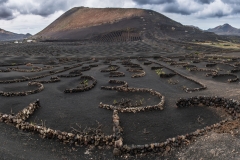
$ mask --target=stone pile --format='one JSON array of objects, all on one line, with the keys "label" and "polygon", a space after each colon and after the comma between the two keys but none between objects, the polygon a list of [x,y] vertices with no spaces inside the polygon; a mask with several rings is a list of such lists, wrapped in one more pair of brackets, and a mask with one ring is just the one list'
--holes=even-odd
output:
[{"label": "stone pile", "polygon": [[97,81],[94,77],[90,76],[81,76],[80,80],[81,79],[84,79],[92,81],[92,84],[89,86],[85,86],[80,88],[66,89],[65,88],[64,93],[70,93],[83,92],[88,91],[95,87],[95,86],[97,83]]},{"label": "stone pile", "polygon": [[0,96],[8,97],[21,96],[26,96],[31,94],[35,94],[41,92],[44,88],[43,84],[36,82],[30,82],[29,81],[28,86],[32,86],[34,85],[39,87],[38,89],[29,91],[17,92],[6,92],[0,91]]}]

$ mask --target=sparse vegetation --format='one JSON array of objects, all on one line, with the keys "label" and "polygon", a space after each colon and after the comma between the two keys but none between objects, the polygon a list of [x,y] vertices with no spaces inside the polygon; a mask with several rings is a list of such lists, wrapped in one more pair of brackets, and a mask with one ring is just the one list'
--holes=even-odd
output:
[{"label": "sparse vegetation", "polygon": [[80,84],[83,88],[84,87],[88,86],[88,80],[87,79],[82,81],[81,80]]},{"label": "sparse vegetation", "polygon": [[218,43],[208,42],[198,42],[194,43],[197,44],[206,46],[210,46],[218,48],[227,49],[239,49],[239,45],[240,44],[226,41],[220,41],[220,39]]},{"label": "sparse vegetation", "polygon": [[144,98],[139,100],[141,105],[144,103]]},{"label": "sparse vegetation", "polygon": [[165,74],[165,73],[162,69],[159,69],[155,70],[156,74],[160,76],[161,74]]}]

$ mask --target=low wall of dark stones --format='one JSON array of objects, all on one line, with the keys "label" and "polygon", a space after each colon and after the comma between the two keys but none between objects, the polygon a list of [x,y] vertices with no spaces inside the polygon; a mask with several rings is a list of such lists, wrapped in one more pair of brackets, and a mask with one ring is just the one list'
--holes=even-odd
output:
[{"label": "low wall of dark stones", "polygon": [[216,72],[217,74],[218,71],[214,69],[202,68],[201,68],[194,67],[189,69],[190,71],[194,71],[207,72]]},{"label": "low wall of dark stones", "polygon": [[206,64],[206,67],[213,67],[217,65],[217,63],[212,63],[210,64]]},{"label": "low wall of dark stones", "polygon": [[198,129],[194,132],[183,135],[181,135],[171,138],[168,139],[164,142],[158,143],[154,143],[142,145],[133,145],[129,146],[127,145],[123,145],[121,149],[121,153],[130,154],[135,155],[133,154],[153,153],[151,152],[165,154],[169,152],[174,148],[177,148],[185,146],[194,141],[197,137],[205,135],[207,132],[211,132],[212,130],[220,128],[223,125],[233,120],[233,119],[240,118],[240,106],[238,101],[231,99],[227,99],[220,97],[214,96],[216,97],[208,97],[200,96],[198,97],[193,97],[185,99],[179,99],[176,103],[177,106],[181,108],[182,107],[188,107],[200,105],[219,107],[224,108],[226,111],[231,117],[227,119],[223,120],[218,123],[208,126],[207,126],[202,129]]},{"label": "low wall of dark stones", "polygon": [[63,132],[49,128],[44,125],[38,125],[31,123],[25,122],[29,116],[33,114],[36,109],[40,108],[40,104],[39,100],[29,104],[29,106],[25,108],[16,115],[9,115],[0,113],[0,121],[8,124],[12,124],[18,128],[18,129],[39,134],[43,138],[56,139],[65,144],[69,144],[77,146],[82,145],[90,145],[101,146],[105,145],[114,147],[113,153],[115,156],[119,156],[122,154],[132,154],[153,153],[162,153],[162,154],[170,152],[174,148],[178,148],[187,145],[193,141],[199,136],[202,136],[211,131],[218,128],[234,119],[239,118],[240,108],[240,104],[238,101],[231,99],[226,99],[222,97],[208,97],[201,96],[197,97],[193,97],[185,99],[180,99],[175,103],[179,107],[190,107],[200,105],[211,106],[216,107],[220,107],[224,108],[231,117],[231,118],[223,120],[218,123],[214,124],[210,126],[207,126],[202,129],[198,129],[194,132],[183,135],[181,135],[168,139],[164,142],[159,142],[141,145],[133,145],[129,146],[123,143],[123,130],[120,124],[120,120],[117,110],[113,110],[113,135],[109,135],[107,136],[101,133],[92,134],[90,135],[84,132],[82,133]]},{"label": "low wall of dark stones", "polygon": [[6,69],[4,70],[0,70],[0,72],[11,72],[11,70],[10,69]]},{"label": "low wall of dark stones", "polygon": [[150,70],[156,70],[164,68],[161,66],[154,66],[150,68],[152,69]]},{"label": "low wall of dark stones", "polygon": [[229,72],[234,73],[240,72],[240,69],[234,69]]},{"label": "low wall of dark stones", "polygon": [[163,78],[168,78],[172,77],[176,75],[175,73],[163,73],[165,74],[160,74],[160,77]]},{"label": "low wall of dark stones", "polygon": [[130,61],[122,61],[121,64],[125,66],[124,67],[136,68],[140,68],[142,67],[138,64],[133,63]]},{"label": "low wall of dark stones", "polygon": [[89,66],[85,66],[81,68],[81,72],[87,71],[91,69],[91,67]]},{"label": "low wall of dark stones", "polygon": [[38,99],[37,101],[34,102],[29,104],[27,107],[22,110],[16,115],[15,116],[13,115],[4,114],[0,113],[0,122],[3,122],[9,124],[14,124],[16,126],[19,124],[23,123],[29,116],[33,114],[33,113],[36,109],[40,108],[40,104]]},{"label": "low wall of dark stones", "polygon": [[0,91],[0,96],[8,97],[21,96],[25,96],[38,93],[42,91],[44,88],[43,84],[36,82],[30,82],[29,81],[28,86],[32,86],[34,85],[39,87],[38,89],[29,91],[17,92],[8,92]]},{"label": "low wall of dark stones", "polygon": [[149,65],[153,63],[148,61],[143,63],[145,65]]},{"label": "low wall of dark stones", "polygon": [[227,76],[231,76],[236,77],[232,79],[228,79],[228,82],[237,82],[239,79],[236,75],[232,74],[216,74],[212,76],[212,78],[223,77]]},{"label": "low wall of dark stones", "polygon": [[183,65],[183,67],[188,68],[193,68],[197,66],[189,64],[188,64],[184,64],[186,65]]},{"label": "low wall of dark stones", "polygon": [[117,71],[120,67],[116,65],[109,65],[107,69],[104,69],[100,71],[102,72],[108,72]]},{"label": "low wall of dark stones", "polygon": [[196,63],[200,63],[200,60],[194,60],[191,62]]},{"label": "low wall of dark stones", "polygon": [[186,62],[174,62],[176,61],[172,62],[171,61],[170,65],[174,65],[181,66],[188,65],[188,63]]},{"label": "low wall of dark stones", "polygon": [[137,60],[141,62],[142,61],[146,61],[146,58],[142,57],[138,57]]},{"label": "low wall of dark stones", "polygon": [[96,64],[95,64],[88,65],[92,68],[97,67],[99,66]]},{"label": "low wall of dark stones", "polygon": [[116,90],[120,92],[143,92],[148,93],[154,96],[158,96],[157,97],[162,100],[160,100],[159,104],[151,106],[133,107],[128,107],[122,108],[119,106],[104,104],[101,102],[99,106],[101,108],[107,109],[110,110],[116,110],[123,113],[124,112],[131,112],[135,113],[136,112],[147,111],[156,110],[158,109],[163,110],[164,103],[165,101],[165,97],[160,94],[160,93],[155,91],[151,89],[143,88],[132,88],[128,87],[126,82],[122,81],[112,80],[108,82],[111,83],[123,84],[121,85],[123,86],[117,86],[113,87],[109,86],[102,86],[101,89],[110,90]]},{"label": "low wall of dark stones", "polygon": [[121,149],[123,145],[123,139],[122,137],[123,133],[123,129],[120,125],[120,119],[118,115],[118,111],[116,110],[113,111],[113,117],[112,115],[113,121],[113,135],[114,139],[115,139],[113,152],[114,156],[120,156],[121,154]]},{"label": "low wall of dark stones", "polygon": [[10,70],[20,72],[28,72],[26,73],[31,72],[39,72],[43,71],[43,69],[39,67],[37,69],[33,69],[31,70],[25,69],[13,68],[9,68]]},{"label": "low wall of dark stones", "polygon": [[152,62],[159,65],[163,67],[164,68],[166,68],[173,72],[181,77],[182,77],[195,83],[196,84],[202,86],[198,88],[184,88],[185,92],[191,93],[191,92],[203,90],[207,88],[205,85],[200,82],[197,81],[191,78],[185,76],[177,72],[172,69],[161,64],[156,62]]},{"label": "low wall of dark stones", "polygon": [[124,77],[125,75],[125,73],[117,71],[111,71],[109,75],[109,77]]},{"label": "low wall of dark stones", "polygon": [[163,62],[168,63],[169,63],[169,64],[174,62],[174,60],[170,59],[166,59],[166,58],[162,60]]},{"label": "low wall of dark stones", "polygon": [[94,77],[90,76],[81,76],[80,80],[81,79],[84,79],[92,81],[92,84],[89,86],[84,87],[80,88],[66,89],[65,88],[64,93],[70,93],[83,92],[91,90],[93,88],[94,88],[97,83],[97,81]]},{"label": "low wall of dark stones", "polygon": [[216,97],[218,96],[211,97],[199,96],[197,97],[193,97],[186,99],[179,99],[176,103],[177,106],[180,107],[187,107],[196,106],[201,104],[205,106],[221,107],[222,108],[227,109],[227,113],[228,113],[234,117],[237,118],[239,117],[238,113],[240,113],[240,103],[236,100],[232,99],[228,99],[221,97]]},{"label": "low wall of dark stones", "polygon": [[63,78],[67,78],[78,77],[82,75],[82,73],[78,74],[73,74],[61,75],[57,75],[58,77]]},{"label": "low wall of dark stones", "polygon": [[8,80],[0,81],[0,85],[1,83],[5,84],[12,83],[16,83],[30,81],[34,81],[34,80],[42,78],[56,74],[64,72],[68,70],[76,68],[80,66],[82,66],[82,64],[77,64],[79,65],[75,65],[71,67],[69,67],[66,69],[64,69],[56,71],[49,71],[49,74],[45,74],[37,76],[31,77],[26,77],[22,79],[18,79]]},{"label": "low wall of dark stones", "polygon": [[36,133],[34,134],[39,134],[40,137],[45,138],[52,139],[56,139],[65,144],[69,144],[77,146],[81,145],[85,145],[106,146],[114,146],[116,138],[112,135],[103,135],[105,134],[97,131],[96,129],[96,133],[92,134],[88,134],[87,132],[75,133],[70,132],[70,133],[52,129],[48,127],[46,127],[43,123],[42,125],[38,125],[33,123],[25,122],[29,116],[33,114],[36,109],[40,108],[40,104],[39,100],[38,100],[33,103],[30,103],[28,107],[25,108],[16,115],[12,115],[4,114],[0,113],[0,122],[2,122],[13,125],[20,130],[31,132]]},{"label": "low wall of dark stones", "polygon": [[61,81],[59,77],[51,77],[50,80],[46,81],[48,80],[34,81],[31,82],[36,82],[44,84],[49,83],[53,83],[60,82]]},{"label": "low wall of dark stones", "polygon": [[179,58],[179,61],[183,61],[187,59],[185,58]]},{"label": "low wall of dark stones", "polygon": [[132,72],[136,72],[136,74],[134,74],[130,77],[135,78],[144,77],[146,75],[145,71],[136,69],[128,68],[127,71]]},{"label": "low wall of dark stones", "polygon": [[112,84],[120,84],[120,86],[113,86],[115,87],[111,86],[101,86],[101,89],[108,90],[117,90],[117,88],[122,87],[126,88],[127,86],[128,88],[128,85],[126,81],[113,80],[109,80],[109,83]]},{"label": "low wall of dark stones", "polygon": [[69,74],[82,74],[81,71],[82,70],[77,70],[79,69],[71,71],[70,70]]}]

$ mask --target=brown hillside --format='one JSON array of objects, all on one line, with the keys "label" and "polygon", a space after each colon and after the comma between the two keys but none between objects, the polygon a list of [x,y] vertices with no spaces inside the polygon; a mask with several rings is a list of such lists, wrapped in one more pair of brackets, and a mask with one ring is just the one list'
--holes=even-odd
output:
[{"label": "brown hillside", "polygon": [[92,8],[76,7],[66,12],[50,25],[38,34],[39,35],[47,34],[51,34],[62,31],[78,29],[105,24],[108,23],[113,23],[125,18],[129,18],[137,16],[140,16],[144,14],[144,10],[140,9],[128,9],[116,8],[118,9],[112,8]]},{"label": "brown hillside", "polygon": [[102,42],[130,41],[136,41],[144,39],[167,39],[171,38],[190,41],[197,40],[197,41],[214,40],[219,39],[219,37],[212,33],[206,33],[194,27],[185,26],[157,12],[150,10],[139,9],[109,8],[91,8],[77,7],[70,10],[65,13],[43,30],[33,37],[40,40],[58,40],[62,41],[83,40],[88,40]]}]

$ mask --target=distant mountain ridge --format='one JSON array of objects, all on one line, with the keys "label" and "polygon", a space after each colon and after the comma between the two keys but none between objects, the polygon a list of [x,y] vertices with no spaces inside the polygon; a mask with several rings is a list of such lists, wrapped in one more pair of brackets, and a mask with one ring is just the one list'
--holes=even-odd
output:
[{"label": "distant mountain ridge", "polygon": [[5,30],[0,28],[0,41],[8,41],[15,40],[19,40],[30,37],[31,35],[32,37],[32,35],[28,33],[26,34],[19,34],[11,32]]},{"label": "distant mountain ridge", "polygon": [[231,35],[240,36],[240,29],[238,29],[234,27],[233,27],[230,25],[226,23],[226,24],[218,26],[214,28],[211,28],[206,31],[210,32],[214,32],[215,34],[222,35]]}]

